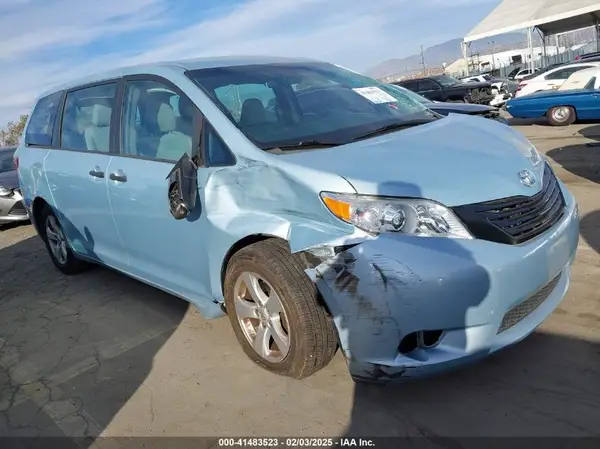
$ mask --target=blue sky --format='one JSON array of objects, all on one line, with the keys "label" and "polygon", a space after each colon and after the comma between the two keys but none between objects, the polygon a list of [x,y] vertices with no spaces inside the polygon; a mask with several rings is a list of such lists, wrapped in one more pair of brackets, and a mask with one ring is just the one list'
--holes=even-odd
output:
[{"label": "blue sky", "polygon": [[303,0],[0,0],[0,127],[28,111],[36,95],[51,86],[71,78],[114,67],[154,61],[237,54],[261,54],[310,57],[327,60],[361,72],[386,59],[405,56],[418,52],[420,45],[427,47],[465,34],[496,6],[501,0]]}]

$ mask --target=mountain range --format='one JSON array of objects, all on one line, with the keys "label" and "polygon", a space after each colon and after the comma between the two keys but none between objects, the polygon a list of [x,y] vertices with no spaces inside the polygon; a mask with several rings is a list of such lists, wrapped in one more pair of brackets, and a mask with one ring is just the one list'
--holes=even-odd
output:
[{"label": "mountain range", "polygon": [[[391,59],[384,61],[368,70],[367,74],[376,78],[380,78],[392,75],[399,75],[411,72],[423,70],[421,54],[415,54],[407,57]],[[462,57],[461,44],[462,39],[456,38],[440,44],[430,47],[423,51],[423,57],[426,67],[431,68],[441,68],[443,63],[450,64]],[[469,52],[472,54],[479,53],[483,54],[491,52],[492,46],[494,52],[510,50],[518,48],[522,48],[526,46],[527,37],[524,32],[515,32],[497,36],[484,41],[473,42],[470,47]],[[534,45],[541,45],[541,40],[537,32],[534,36]]]}]

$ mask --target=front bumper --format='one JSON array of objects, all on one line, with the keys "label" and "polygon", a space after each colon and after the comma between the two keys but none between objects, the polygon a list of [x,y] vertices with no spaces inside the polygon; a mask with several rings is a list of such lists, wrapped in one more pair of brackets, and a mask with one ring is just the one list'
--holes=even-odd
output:
[{"label": "front bumper", "polygon": [[[358,381],[386,381],[432,375],[468,363],[521,340],[535,330],[555,309],[566,293],[570,279],[570,268],[575,256],[579,235],[579,220],[576,202],[562,186],[567,204],[565,216],[557,225],[538,237],[520,245],[508,245],[479,240],[470,240],[382,235],[354,246],[321,263],[312,271],[313,277],[334,318],[342,348],[348,360],[351,376]],[[441,339],[430,347],[417,346],[407,350],[406,341],[423,331],[441,331]]]},{"label": "front bumper", "polygon": [[508,100],[512,98],[512,94],[508,93],[500,93],[490,102],[490,106],[497,107],[499,107],[505,104]]},{"label": "front bumper", "polygon": [[0,224],[4,224],[29,220],[28,212],[24,205],[23,198],[19,190],[15,189],[10,197],[0,197]]}]

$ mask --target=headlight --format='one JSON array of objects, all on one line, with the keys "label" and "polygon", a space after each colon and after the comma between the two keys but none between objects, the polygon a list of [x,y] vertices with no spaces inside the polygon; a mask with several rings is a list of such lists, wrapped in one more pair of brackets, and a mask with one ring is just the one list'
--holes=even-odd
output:
[{"label": "headlight", "polygon": [[370,233],[400,233],[428,237],[442,237],[472,239],[471,235],[457,217],[447,208],[435,202],[423,199],[407,199],[330,193],[322,191],[321,198],[326,206],[336,217],[361,229]]},{"label": "headlight", "polygon": [[8,189],[4,187],[0,186],[0,196],[5,197],[11,196],[12,194],[13,193],[11,189]]}]

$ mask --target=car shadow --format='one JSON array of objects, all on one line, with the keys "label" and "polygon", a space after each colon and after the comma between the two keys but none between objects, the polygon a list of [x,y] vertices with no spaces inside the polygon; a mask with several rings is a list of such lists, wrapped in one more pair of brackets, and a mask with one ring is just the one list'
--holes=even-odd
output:
[{"label": "car shadow", "polygon": [[154,357],[180,323],[188,308],[188,303],[108,269],[97,268],[76,276],[63,276],[53,265],[41,239],[35,236],[0,249],[0,435],[20,437],[56,436],[76,438],[80,447],[87,447],[105,428],[134,393],[142,386],[152,367]]},{"label": "car shadow", "polygon": [[475,365],[435,378],[396,386],[356,385],[351,421],[345,435],[356,437],[390,436],[415,438],[425,444],[416,447],[442,447],[453,448],[472,447],[476,440],[465,440],[474,437],[553,437],[597,436],[600,411],[597,405],[600,400],[600,371],[596,368],[600,362],[600,345],[588,341],[537,331],[519,344],[504,350]]},{"label": "car shadow", "polygon": [[541,126],[549,126],[547,121],[545,117],[530,119],[524,119],[511,117],[508,112],[509,117],[507,118],[509,125],[514,126],[532,126],[536,125]]},{"label": "car shadow", "polygon": [[574,145],[569,145],[558,147],[547,152],[547,156],[566,170],[575,175],[586,179],[596,183],[600,183],[600,125],[585,127],[577,132],[582,136],[593,141]]},{"label": "car shadow", "polygon": [[596,253],[600,254],[600,210],[596,210],[589,213],[582,217],[580,223],[581,235],[585,241]]}]

